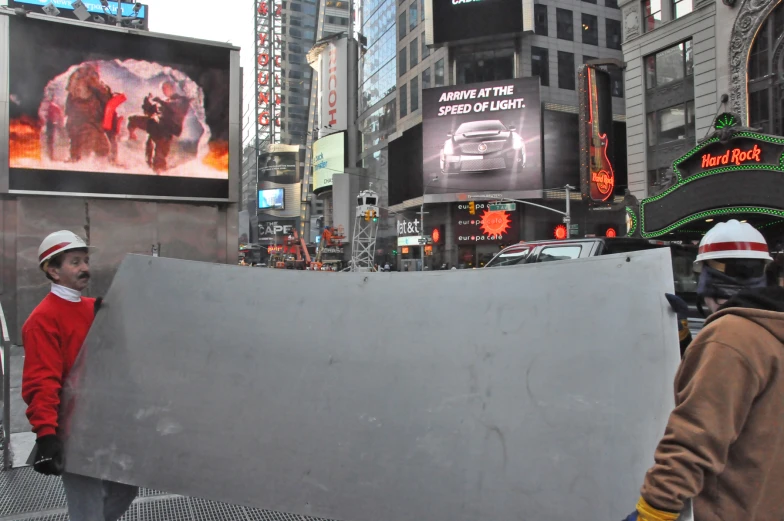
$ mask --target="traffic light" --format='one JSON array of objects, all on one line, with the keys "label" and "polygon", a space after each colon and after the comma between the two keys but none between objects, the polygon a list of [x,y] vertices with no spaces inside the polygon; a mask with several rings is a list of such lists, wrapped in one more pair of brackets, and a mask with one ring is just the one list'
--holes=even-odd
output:
[{"label": "traffic light", "polygon": [[364,220],[366,221],[370,221],[370,217],[371,213],[370,210],[366,210],[364,213]]},{"label": "traffic light", "polygon": [[372,218],[373,222],[377,222],[378,220],[378,218],[377,211],[373,210],[372,213]]},{"label": "traffic light", "polygon": [[397,255],[397,250],[395,249],[392,250],[392,255],[395,256]]},{"label": "traffic light", "polygon": [[468,208],[469,212],[471,215],[475,215],[476,212],[475,203],[474,201],[470,201],[468,204]]}]

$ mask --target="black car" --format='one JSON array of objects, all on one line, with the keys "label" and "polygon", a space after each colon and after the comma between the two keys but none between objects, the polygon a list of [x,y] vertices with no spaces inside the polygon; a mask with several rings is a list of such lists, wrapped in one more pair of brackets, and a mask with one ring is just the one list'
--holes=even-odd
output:
[{"label": "black car", "polygon": [[446,174],[457,173],[470,173],[487,171],[512,169],[513,167],[524,168],[526,161],[525,143],[514,126],[505,126],[500,120],[484,120],[460,124],[454,134],[448,134],[448,138],[445,142],[440,155],[440,165],[442,173]]}]

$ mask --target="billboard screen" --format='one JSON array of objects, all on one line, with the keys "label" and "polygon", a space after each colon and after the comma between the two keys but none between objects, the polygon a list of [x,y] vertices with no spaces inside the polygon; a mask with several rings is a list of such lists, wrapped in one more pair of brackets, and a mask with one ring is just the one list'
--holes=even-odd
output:
[{"label": "billboard screen", "polygon": [[[124,17],[132,18],[138,22],[137,28],[148,30],[149,7],[142,3],[138,11],[134,13],[134,3],[126,1],[120,4],[116,1],[108,1],[105,9],[101,4],[100,0],[81,0],[81,7],[77,5],[75,0],[8,0],[9,7],[21,7],[30,12],[49,14],[47,11],[53,6],[56,10],[56,16],[64,18],[75,19],[99,23],[105,23],[112,20],[107,14],[114,16],[118,11],[118,7],[122,4],[122,13]],[[76,13],[87,13],[80,18]],[[78,12],[74,7],[80,7]]]},{"label": "billboard screen", "polygon": [[500,34],[520,32],[523,30],[523,0],[432,0],[433,14],[433,36],[434,44],[477,38],[496,36]]},{"label": "billboard screen", "polygon": [[272,189],[258,190],[259,209],[279,209],[281,210],[285,208],[284,199],[284,188],[276,188]]},{"label": "billboard screen", "polygon": [[332,186],[332,176],[337,173],[344,173],[345,169],[345,134],[341,132],[329,135],[316,141],[313,145],[313,188],[315,192],[328,188]]},{"label": "billboard screen", "polygon": [[319,108],[320,118],[319,137],[347,129],[348,114],[347,87],[348,70],[347,65],[347,37],[328,44],[320,56],[319,90],[320,94]]},{"label": "billboard screen", "polygon": [[430,193],[449,192],[537,190],[542,188],[541,133],[541,106],[539,92],[539,77],[427,89],[423,90],[423,180]]},{"label": "billboard screen", "polygon": [[10,191],[199,199],[228,199],[230,56],[229,48],[110,31],[91,26],[82,26],[10,16],[10,39],[15,43],[9,61],[10,118],[9,143]]}]

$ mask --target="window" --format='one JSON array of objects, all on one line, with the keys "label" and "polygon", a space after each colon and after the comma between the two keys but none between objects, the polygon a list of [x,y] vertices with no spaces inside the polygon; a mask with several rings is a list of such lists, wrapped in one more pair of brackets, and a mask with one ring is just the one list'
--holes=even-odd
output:
[{"label": "window", "polygon": [[607,18],[606,21],[606,47],[612,49],[621,50],[621,40],[622,36],[621,29],[621,21],[611,19]]},{"label": "window", "polygon": [[445,85],[444,59],[442,58],[436,62],[435,67],[435,85],[436,87]]},{"label": "window", "polygon": [[677,81],[681,80],[685,77],[693,75],[693,62],[691,41],[687,41],[669,48],[663,50],[653,55],[650,55],[645,58],[646,85],[648,89],[665,85]]},{"label": "window", "polygon": [[406,49],[404,48],[399,51],[398,72],[398,76],[403,76],[407,70],[406,65]]},{"label": "window", "polygon": [[419,86],[419,81],[418,77],[414,77],[410,83],[410,92],[411,104],[410,109],[412,113],[420,108],[418,106],[419,100],[419,93],[420,95]]},{"label": "window", "polygon": [[431,87],[431,70],[432,69],[428,68],[422,72],[422,89],[426,89]]},{"label": "window", "polygon": [[399,40],[402,40],[406,35],[406,13],[404,12],[399,15],[398,32]]},{"label": "window", "polygon": [[399,90],[398,99],[399,97],[400,111],[400,118],[407,116],[407,85],[402,85]]},{"label": "window", "polygon": [[419,22],[418,17],[418,0],[414,0],[409,7],[409,30],[412,32]]},{"label": "window", "polygon": [[571,90],[575,90],[576,79],[575,78],[575,69],[574,54],[569,52],[558,51],[558,84],[559,88]]},{"label": "window", "polygon": [[420,0],[420,20],[423,21],[425,20],[425,0]]},{"label": "window", "polygon": [[556,8],[557,28],[557,38],[572,41],[574,40],[573,29],[573,14],[571,10]]},{"label": "window", "polygon": [[693,0],[673,0],[673,8],[672,6],[673,19],[679,18],[693,11]]},{"label": "window", "polygon": [[535,4],[534,7],[535,34],[544,36],[548,36],[548,29],[547,6],[542,4]]},{"label": "window", "polygon": [[455,61],[457,74],[456,83],[461,84],[480,83],[478,82],[512,79],[514,75],[514,48],[508,48],[495,50],[470,52],[458,54]]},{"label": "window", "polygon": [[597,4],[597,0],[581,0],[584,2],[592,4]]},{"label": "window", "polygon": [[413,67],[418,64],[419,60],[418,58],[419,48],[419,43],[417,39],[412,40],[409,45],[410,57],[410,67],[414,68]]},{"label": "window", "polygon": [[486,267],[496,267],[509,266],[519,264],[524,264],[530,253],[530,249],[526,248],[527,249],[515,249],[500,253],[500,254],[491,261]]},{"label": "window", "polygon": [[567,246],[545,247],[539,254],[537,262],[543,262],[563,260],[576,259],[580,257],[581,250],[581,246],[577,245]]},{"label": "window", "polygon": [[695,131],[695,121],[694,100],[689,102],[662,109],[656,112],[649,113],[647,116],[648,145],[649,147],[686,139],[694,139]]},{"label": "window", "polygon": [[784,43],[780,39],[780,35],[784,34],[784,4],[780,3],[773,11],[758,31],[752,46],[748,63],[748,95],[749,117],[751,126],[761,128],[764,133],[779,135],[784,134],[784,64],[779,58],[784,50]]},{"label": "window", "polygon": [[610,8],[619,9],[619,8],[617,0],[605,0],[605,6]]},{"label": "window", "polygon": [[612,96],[617,97],[624,97],[624,84],[623,71],[615,66],[609,66],[608,71],[610,75],[611,83],[611,92]]},{"label": "window", "polygon": [[653,30],[661,25],[662,21],[662,11],[661,0],[642,0],[643,22],[643,31],[648,32]]},{"label": "window", "polygon": [[598,33],[598,18],[594,15],[583,13],[581,14],[582,21],[582,43],[590,45],[598,45],[599,36]]},{"label": "window", "polygon": [[423,60],[429,56],[430,52],[430,50],[426,43],[425,33],[423,32],[421,35],[421,56],[422,60]]},{"label": "window", "polygon": [[598,58],[596,57],[587,55],[583,55],[583,64],[587,64],[590,60],[594,60]]},{"label": "window", "polygon": [[549,62],[548,49],[531,46],[532,76],[540,76],[540,81],[542,86],[549,86]]}]

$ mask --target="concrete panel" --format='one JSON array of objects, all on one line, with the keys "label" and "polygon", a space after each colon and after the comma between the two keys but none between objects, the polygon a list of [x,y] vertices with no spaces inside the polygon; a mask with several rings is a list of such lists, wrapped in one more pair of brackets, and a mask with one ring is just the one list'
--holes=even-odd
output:
[{"label": "concrete panel", "polygon": [[161,245],[160,254],[163,257],[194,260],[208,262],[215,262],[225,254],[220,253],[225,250],[225,243],[221,245],[218,239],[218,208],[214,206],[204,206],[158,203],[156,208],[157,216],[157,231],[158,241]]},{"label": "concrete panel", "polygon": [[[63,393],[63,427],[68,471],[174,492],[292,513],[348,521],[426,519],[437,521],[474,521],[478,519],[619,519],[630,511],[673,404],[671,381],[679,362],[676,321],[662,293],[674,290],[669,251],[660,250],[495,270],[376,274],[334,274],[265,270],[137,256],[126,257],[107,295],[108,306],[99,314]],[[595,299],[608,286],[633,286],[635,292],[620,292],[611,299]],[[249,326],[263,316],[264,334]],[[323,335],[323,323],[336,335]]]},{"label": "concrete panel", "polygon": [[709,70],[700,74],[695,71],[694,83],[695,87],[701,85],[708,83],[715,85],[716,78],[716,74],[714,70]]},{"label": "concrete panel", "polygon": [[156,208],[159,203],[147,202],[104,200],[90,200],[88,205],[91,245],[95,246],[95,250],[91,253],[91,269],[92,275],[89,290],[91,296],[105,296],[118,268],[126,254],[131,253],[151,255],[153,245],[157,244],[157,225]]},{"label": "concrete panel", "polygon": [[49,291],[50,283],[39,268],[38,257],[38,248],[42,240],[52,232],[64,229],[70,230],[84,238],[90,243],[87,225],[87,202],[80,198],[50,197],[20,197],[17,201],[17,308],[17,324],[19,329],[31,312]]}]

